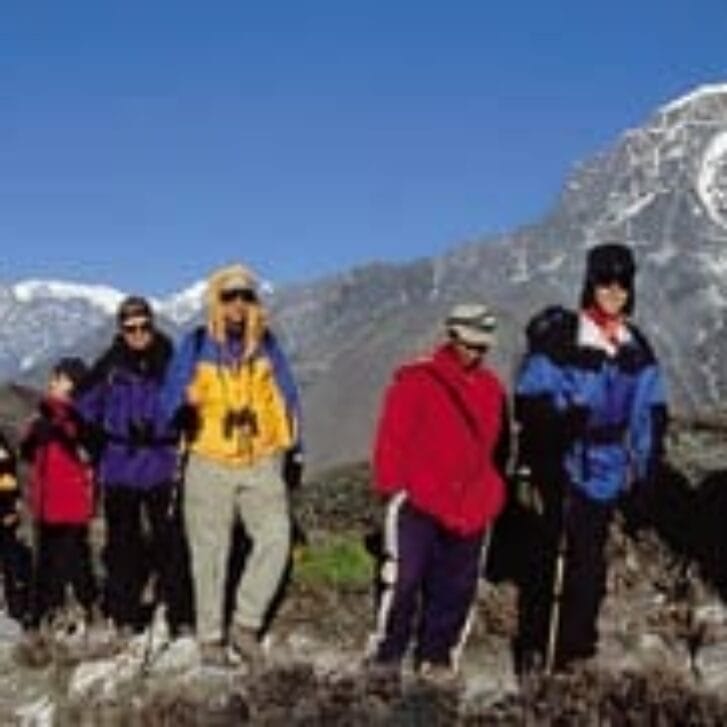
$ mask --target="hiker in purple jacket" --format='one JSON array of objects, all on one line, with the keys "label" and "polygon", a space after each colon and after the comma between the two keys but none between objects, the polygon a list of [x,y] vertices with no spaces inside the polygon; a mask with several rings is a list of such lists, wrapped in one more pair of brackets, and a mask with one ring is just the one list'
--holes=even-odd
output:
[{"label": "hiker in purple jacket", "polygon": [[[105,557],[107,576],[105,592],[106,610],[122,636],[128,636],[143,626],[142,593],[149,575],[156,577],[157,594],[166,602],[168,621],[173,633],[185,632],[191,624],[191,599],[186,552],[177,502],[178,447],[176,434],[165,422],[158,409],[158,395],[173,349],[170,340],[155,327],[152,308],[144,298],[133,296],[122,301],[117,314],[118,332],[111,346],[95,364],[78,397],[78,408],[86,420],[95,426],[102,446],[97,475],[102,488],[107,537]],[[148,524],[148,540],[145,534],[144,521]]]}]

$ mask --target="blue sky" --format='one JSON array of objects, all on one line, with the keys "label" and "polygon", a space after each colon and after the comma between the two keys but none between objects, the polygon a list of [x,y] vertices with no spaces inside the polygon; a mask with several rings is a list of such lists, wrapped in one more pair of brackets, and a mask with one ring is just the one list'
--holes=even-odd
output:
[{"label": "blue sky", "polygon": [[560,0],[520,2],[275,1],[263,2],[75,2],[8,0],[0,10],[0,278],[52,277],[104,283],[155,294],[167,293],[205,275],[213,266],[240,258],[276,282],[307,279],[370,260],[402,260],[441,252],[456,243],[536,220],[552,204],[571,165],[612,142],[625,128],[641,123],[658,105],[702,83],[726,81],[727,1],[621,0],[595,4]]}]

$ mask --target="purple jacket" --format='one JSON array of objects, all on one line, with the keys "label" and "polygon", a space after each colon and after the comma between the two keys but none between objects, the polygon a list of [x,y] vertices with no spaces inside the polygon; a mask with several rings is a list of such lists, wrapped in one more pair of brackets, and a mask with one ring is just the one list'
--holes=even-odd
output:
[{"label": "purple jacket", "polygon": [[119,337],[110,348],[95,364],[87,380],[77,394],[76,405],[83,418],[95,428],[101,449],[98,470],[98,479],[104,487],[126,487],[144,489],[171,484],[177,472],[178,451],[176,434],[160,413],[159,394],[163,378],[172,353],[172,346],[166,336],[157,332],[150,348],[141,355],[130,350]]}]

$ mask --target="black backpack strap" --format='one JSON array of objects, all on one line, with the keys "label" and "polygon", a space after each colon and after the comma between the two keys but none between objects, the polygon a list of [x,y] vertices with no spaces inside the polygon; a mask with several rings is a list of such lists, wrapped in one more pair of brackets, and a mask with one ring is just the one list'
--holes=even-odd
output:
[{"label": "black backpack strap", "polygon": [[206,330],[204,326],[200,325],[195,328],[193,332],[194,347],[194,351],[195,357],[199,355],[202,349],[205,339],[206,334]]}]

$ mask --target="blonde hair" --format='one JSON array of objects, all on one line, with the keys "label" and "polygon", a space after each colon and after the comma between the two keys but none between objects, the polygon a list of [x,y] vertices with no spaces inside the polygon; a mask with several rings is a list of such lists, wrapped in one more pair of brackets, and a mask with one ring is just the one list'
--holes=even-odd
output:
[{"label": "blonde hair", "polygon": [[[211,338],[222,344],[226,342],[227,332],[224,310],[220,300],[220,294],[230,280],[237,279],[243,279],[247,288],[258,293],[258,280],[254,273],[248,268],[240,264],[233,264],[216,270],[208,280],[206,295],[207,311],[207,329]],[[257,348],[265,332],[268,322],[268,315],[259,300],[247,306],[245,325],[244,355],[248,355]]]}]

